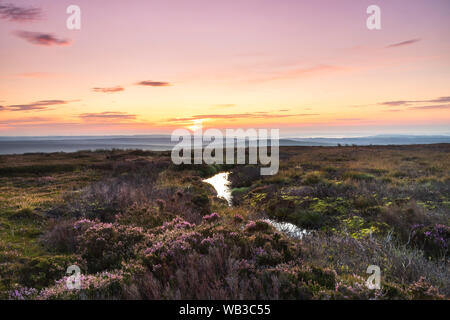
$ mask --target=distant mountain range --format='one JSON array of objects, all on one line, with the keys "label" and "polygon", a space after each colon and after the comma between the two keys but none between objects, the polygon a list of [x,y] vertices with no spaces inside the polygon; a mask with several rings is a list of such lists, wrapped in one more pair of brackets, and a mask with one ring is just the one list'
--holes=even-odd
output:
[{"label": "distant mountain range", "polygon": [[[43,137],[39,136],[33,137],[0,137],[0,154],[18,154],[34,152],[73,152],[81,150],[114,149],[136,149],[160,151],[165,150],[169,150],[178,142],[172,142],[170,135],[148,135],[118,136],[51,136]],[[280,139],[280,146],[326,146],[349,145],[397,145],[420,144],[450,143],[450,136],[440,135],[376,135],[376,136],[341,138],[298,138],[296,137]]]},{"label": "distant mountain range", "polygon": [[421,144],[450,143],[450,136],[440,135],[377,135],[375,136],[344,138],[286,138],[280,139],[280,145],[293,146],[299,145],[300,146],[325,146],[350,145],[398,145]]}]

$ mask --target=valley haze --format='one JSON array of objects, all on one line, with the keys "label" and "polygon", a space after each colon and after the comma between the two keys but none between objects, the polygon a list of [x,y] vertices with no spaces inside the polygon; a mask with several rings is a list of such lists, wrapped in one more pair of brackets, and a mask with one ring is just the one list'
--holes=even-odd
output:
[{"label": "valley haze", "polygon": [[[171,142],[171,135],[107,135],[105,136],[34,136],[0,137],[0,154],[17,154],[41,152],[47,153],[58,152],[73,152],[84,150],[138,149],[156,151],[167,151],[172,149],[178,142]],[[355,137],[344,137],[340,138],[330,137],[306,137],[302,138],[292,137],[283,137],[279,139],[280,146],[327,146],[350,145],[400,145],[423,144],[450,143],[450,135],[373,135],[375,136]]]}]

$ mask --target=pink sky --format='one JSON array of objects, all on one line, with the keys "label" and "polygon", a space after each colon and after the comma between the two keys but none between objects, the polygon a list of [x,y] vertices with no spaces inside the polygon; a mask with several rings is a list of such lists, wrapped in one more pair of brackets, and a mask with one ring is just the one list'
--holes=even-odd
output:
[{"label": "pink sky", "polygon": [[[191,126],[202,119],[204,127],[237,127],[280,128],[285,135],[313,136],[328,135],[360,135],[382,133],[450,133],[450,2],[446,0],[370,0],[310,1],[290,0],[186,1],[112,0],[38,1],[0,0],[0,135],[57,135],[170,133],[174,128]],[[372,4],[380,5],[382,30],[369,31],[366,27],[366,8]],[[66,9],[71,3],[81,7],[81,30],[67,30],[66,25]],[[22,15],[11,15],[11,8]]]}]

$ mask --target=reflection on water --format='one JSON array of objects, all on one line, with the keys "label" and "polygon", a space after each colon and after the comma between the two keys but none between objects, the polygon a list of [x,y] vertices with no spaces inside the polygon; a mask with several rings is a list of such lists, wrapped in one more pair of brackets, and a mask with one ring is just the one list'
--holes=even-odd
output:
[{"label": "reflection on water", "polygon": [[[202,181],[212,185],[215,189],[219,197],[223,198],[227,200],[229,206],[233,205],[232,204],[232,198],[230,186],[228,179],[229,172],[223,172],[219,173],[208,179]],[[296,226],[293,224],[286,222],[280,222],[270,219],[264,220],[269,223],[273,226],[279,231],[284,233],[288,236],[295,239],[300,239],[305,235],[309,234],[309,232]]]},{"label": "reflection on water", "polygon": [[277,230],[284,233],[288,236],[295,239],[303,239],[301,238],[309,233],[305,230],[300,228],[293,224],[286,222],[278,222],[274,220],[268,219],[264,220],[274,226]]},{"label": "reflection on water", "polygon": [[228,178],[229,172],[221,172],[223,173],[219,173],[208,179],[202,181],[211,184],[215,189],[219,197],[223,198],[227,201],[229,206],[233,205],[232,204],[232,201],[231,190],[229,186],[230,182],[229,183]]}]

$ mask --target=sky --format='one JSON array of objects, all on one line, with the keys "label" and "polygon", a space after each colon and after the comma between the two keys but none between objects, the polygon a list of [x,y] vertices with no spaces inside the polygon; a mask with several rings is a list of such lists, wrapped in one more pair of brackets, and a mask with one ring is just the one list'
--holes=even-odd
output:
[{"label": "sky", "polygon": [[[0,0],[0,136],[144,134],[169,133],[178,128],[194,128],[201,123],[204,128],[280,128],[282,136],[312,137],[317,136],[356,136],[397,133],[412,134],[450,134],[450,1],[446,0],[310,0],[306,1],[296,0],[129,0],[58,0]],[[77,5],[81,10],[81,30],[69,30],[65,24],[69,16],[66,12],[68,5]],[[368,6],[379,5],[381,12],[381,30],[369,30],[366,25]]]}]

